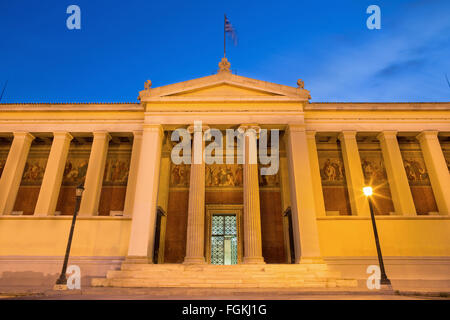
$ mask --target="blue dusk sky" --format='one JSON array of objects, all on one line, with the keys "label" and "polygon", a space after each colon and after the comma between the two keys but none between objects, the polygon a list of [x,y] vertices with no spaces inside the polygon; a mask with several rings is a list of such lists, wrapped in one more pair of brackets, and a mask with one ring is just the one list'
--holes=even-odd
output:
[{"label": "blue dusk sky", "polygon": [[[445,77],[450,78],[450,0],[414,0],[272,1],[254,0],[202,1],[152,1],[44,0],[38,1],[0,0],[0,92],[7,80],[8,84],[2,102],[135,102],[147,79],[151,79],[155,87],[214,74],[223,53],[223,16],[225,12],[238,34],[237,47],[229,39],[227,53],[233,72],[239,75],[296,87],[297,79],[302,78],[314,101],[367,102],[450,101],[450,86]],[[81,30],[70,30],[66,27],[67,7],[74,4],[81,8]],[[381,9],[381,30],[369,30],[366,25],[368,5],[377,4]]]}]

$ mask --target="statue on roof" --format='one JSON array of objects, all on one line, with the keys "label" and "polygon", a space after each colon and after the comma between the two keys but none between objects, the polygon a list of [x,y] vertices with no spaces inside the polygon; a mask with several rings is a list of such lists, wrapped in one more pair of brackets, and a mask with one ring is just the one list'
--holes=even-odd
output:
[{"label": "statue on roof", "polygon": [[220,61],[218,65],[219,67],[219,72],[230,72],[230,68],[231,64],[229,62],[226,57],[223,57],[221,61]]},{"label": "statue on roof", "polygon": [[145,90],[150,90],[152,84],[151,80],[147,80],[144,85]]}]

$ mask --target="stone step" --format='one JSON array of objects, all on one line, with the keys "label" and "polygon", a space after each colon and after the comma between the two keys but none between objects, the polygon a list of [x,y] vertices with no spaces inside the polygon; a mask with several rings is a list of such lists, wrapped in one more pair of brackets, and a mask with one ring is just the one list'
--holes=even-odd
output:
[{"label": "stone step", "polygon": [[357,287],[357,280],[342,279],[340,272],[329,271],[325,264],[275,264],[253,265],[240,264],[231,266],[202,264],[203,265],[163,264],[130,264],[124,263],[120,270],[109,270],[105,279],[92,279],[92,286],[135,287],[194,287],[217,288],[320,288]]},{"label": "stone step", "polygon": [[315,281],[291,283],[270,282],[252,283],[246,283],[234,281],[235,282],[216,282],[212,281],[208,282],[188,282],[190,281],[182,282],[178,281],[164,282],[160,282],[148,281],[144,279],[93,279],[92,284],[94,286],[130,287],[196,287],[219,288],[287,288],[285,287],[294,288],[327,288],[336,287],[336,281]]},{"label": "stone step", "polygon": [[180,275],[187,276],[208,275],[217,276],[215,275],[246,276],[249,274],[260,275],[268,275],[272,274],[277,275],[282,275],[290,277],[301,276],[321,275],[340,276],[340,274],[338,271],[318,270],[310,271],[298,270],[292,271],[272,270],[247,270],[246,269],[247,273],[240,269],[217,270],[178,270],[177,272],[165,270],[159,270],[153,269],[141,270],[110,270],[109,274],[113,275],[114,274],[120,275],[118,274],[128,275],[137,274],[161,276],[175,276]]},{"label": "stone step", "polygon": [[265,271],[273,270],[286,272],[293,271],[291,272],[302,271],[323,271],[327,270],[327,266],[323,264],[282,264],[272,265],[268,264],[262,265],[245,265],[241,264],[239,265],[211,265],[207,264],[203,265],[194,265],[172,264],[129,264],[123,263],[121,270],[151,270],[156,272],[188,270],[216,271],[229,270],[254,271],[258,270]]},{"label": "stone step", "polygon": [[269,277],[273,278],[282,279],[309,278],[340,278],[340,272],[332,271],[299,272],[248,272],[246,273],[234,271],[218,272],[198,272],[192,271],[170,272],[165,272],[143,271],[142,270],[134,271],[110,270],[107,274],[107,278],[112,278],[116,277],[123,278],[129,277],[134,278],[161,278],[165,279],[182,278],[249,278],[247,277],[256,278],[265,278]]}]

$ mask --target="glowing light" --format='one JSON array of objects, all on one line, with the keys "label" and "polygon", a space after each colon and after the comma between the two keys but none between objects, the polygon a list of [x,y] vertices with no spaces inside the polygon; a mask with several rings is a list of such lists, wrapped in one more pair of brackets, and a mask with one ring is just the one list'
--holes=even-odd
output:
[{"label": "glowing light", "polygon": [[372,187],[368,186],[363,188],[363,193],[367,196],[371,196],[373,194],[373,190]]}]

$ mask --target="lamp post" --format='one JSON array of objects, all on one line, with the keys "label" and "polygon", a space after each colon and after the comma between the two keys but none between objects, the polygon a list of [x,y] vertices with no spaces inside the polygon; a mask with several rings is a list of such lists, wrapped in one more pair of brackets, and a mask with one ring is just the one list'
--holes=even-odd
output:
[{"label": "lamp post", "polygon": [[67,289],[67,282],[66,273],[68,261],[69,258],[72,241],[76,220],[80,206],[81,199],[84,189],[84,183],[81,183],[76,189],[76,200],[74,212],[70,231],[67,246],[63,265],[61,273],[58,279],[54,288],[56,290],[63,290]]},{"label": "lamp post", "polygon": [[363,188],[363,191],[368,200],[369,204],[370,211],[372,224],[374,235],[377,251],[378,258],[381,274],[380,285],[381,283],[382,288],[392,290],[391,283],[385,272],[384,264],[379,241],[377,229],[375,219],[372,202],[372,196],[373,192],[372,187],[368,186]]}]

